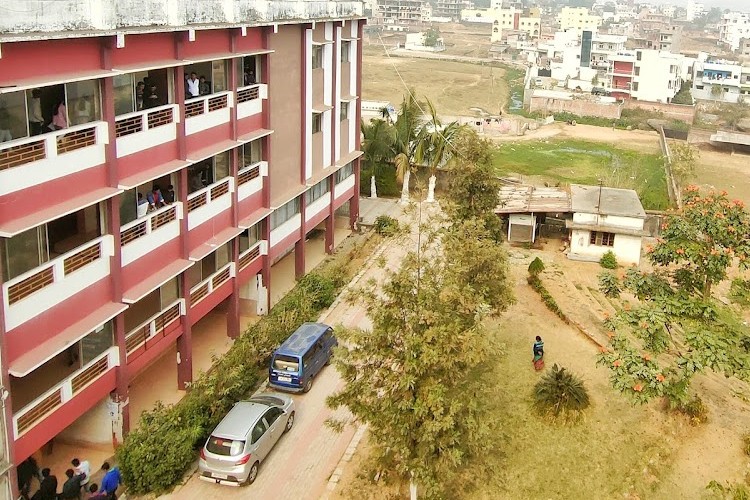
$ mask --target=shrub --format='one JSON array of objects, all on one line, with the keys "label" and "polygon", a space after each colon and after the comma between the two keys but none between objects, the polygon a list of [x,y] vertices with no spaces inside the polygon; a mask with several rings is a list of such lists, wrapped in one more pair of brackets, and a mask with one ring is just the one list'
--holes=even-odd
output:
[{"label": "shrub", "polygon": [[589,396],[582,379],[556,364],[537,383],[534,389],[534,407],[542,414],[558,417],[575,415],[587,408],[590,404]]},{"label": "shrub", "polygon": [[622,292],[619,280],[615,274],[605,270],[598,275],[599,289],[607,298],[618,298]]},{"label": "shrub", "polygon": [[599,262],[601,266],[606,269],[616,269],[618,266],[617,260],[615,254],[609,249],[601,258]]},{"label": "shrub", "polygon": [[743,437],[743,450],[746,455],[750,456],[750,434],[745,434]]},{"label": "shrub", "polygon": [[733,302],[742,306],[746,306],[750,305],[750,280],[746,280],[741,278],[736,278],[732,280],[730,288],[729,296],[732,301]]},{"label": "shrub", "polygon": [[394,218],[387,215],[379,215],[375,220],[374,228],[376,233],[380,235],[387,236],[392,236],[398,233],[400,226],[398,221]]},{"label": "shrub", "polygon": [[676,408],[677,411],[689,417],[691,425],[698,425],[708,421],[708,410],[702,400],[699,396],[694,396],[694,397],[685,402],[681,402],[677,403]]},{"label": "shrub", "polygon": [[529,264],[528,269],[529,275],[537,277],[545,268],[543,261],[538,257],[537,257]]},{"label": "shrub", "polygon": [[724,500],[750,500],[750,491],[745,484],[737,483],[731,483],[727,482],[725,486],[717,481],[713,480],[705,487],[715,495],[710,498],[718,498]]},{"label": "shrub", "polygon": [[534,290],[538,292],[542,300],[546,307],[560,318],[567,323],[568,319],[567,318],[554,299],[544,286],[538,276],[531,275],[527,278],[527,282],[531,285]]},{"label": "shrub", "polygon": [[[378,196],[394,197],[401,195],[401,188],[396,179],[395,168],[389,164],[380,164],[375,169],[376,186]],[[370,166],[363,166],[361,173],[360,194],[370,196],[371,178],[374,169]]]},{"label": "shrub", "polygon": [[320,310],[330,305],[346,279],[344,267],[335,264],[321,273],[310,273],[300,280],[296,287],[271,309],[268,315],[250,327],[234,343],[228,352],[219,359],[214,359],[214,365],[209,371],[198,376],[183,399],[176,404],[167,406],[159,404],[152,410],[143,414],[140,426],[128,435],[116,453],[125,483],[133,494],[158,493],[166,491],[178,482],[196,457],[196,451],[203,443],[210,432],[236,401],[251,393],[265,376],[265,367],[274,349],[303,322],[316,320]]}]

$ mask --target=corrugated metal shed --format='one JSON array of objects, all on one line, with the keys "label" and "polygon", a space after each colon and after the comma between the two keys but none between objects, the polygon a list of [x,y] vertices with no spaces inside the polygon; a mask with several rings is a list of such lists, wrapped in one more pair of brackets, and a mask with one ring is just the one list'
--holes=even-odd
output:
[{"label": "corrugated metal shed", "polygon": [[499,193],[500,204],[494,211],[498,214],[533,213],[572,213],[570,192],[566,188],[523,186],[503,186]]}]

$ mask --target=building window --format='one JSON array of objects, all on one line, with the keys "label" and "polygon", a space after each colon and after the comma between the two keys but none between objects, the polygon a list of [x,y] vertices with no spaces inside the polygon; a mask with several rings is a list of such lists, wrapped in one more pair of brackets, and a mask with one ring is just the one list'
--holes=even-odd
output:
[{"label": "building window", "polygon": [[312,116],[312,134],[315,134],[321,132],[322,126],[322,114],[320,113],[313,113]]},{"label": "building window", "polygon": [[636,57],[637,61],[641,61],[642,56],[642,52],[641,51],[637,51],[636,53]]},{"label": "building window", "polygon": [[341,44],[341,62],[344,63],[349,63],[350,61],[350,54],[351,42],[349,41],[343,41]]},{"label": "building window", "polygon": [[614,247],[615,234],[606,232],[600,232],[592,231],[590,234],[590,244],[592,245]]},{"label": "building window", "polygon": [[640,74],[640,66],[636,66],[638,67],[635,67],[635,76],[639,76]]},{"label": "building window", "polygon": [[338,184],[342,182],[353,174],[353,167],[352,163],[349,163],[336,172],[335,184]]},{"label": "building window", "polygon": [[275,229],[289,220],[295,215],[300,213],[300,200],[298,196],[273,212],[270,217],[271,230]]},{"label": "building window", "polygon": [[312,50],[312,69],[317,69],[322,68],[323,54],[323,45],[313,45]]},{"label": "building window", "polygon": [[258,222],[244,232],[239,235],[239,253],[242,253],[248,250],[253,246],[260,240],[261,234],[261,222]]},{"label": "building window", "polygon": [[190,194],[218,181],[229,176],[230,172],[229,161],[230,161],[229,150],[208,159],[189,166],[188,169],[188,193]]},{"label": "building window", "polygon": [[306,199],[306,204],[308,206],[326,194],[330,191],[329,178],[326,178],[319,182],[311,188],[308,192]]},{"label": "building window", "polygon": [[257,139],[241,146],[242,167],[246,167],[257,163],[262,160],[262,139]]},{"label": "building window", "polygon": [[343,121],[348,119],[349,107],[349,102],[345,101],[341,101],[343,102],[340,102],[340,121]]},{"label": "building window", "polygon": [[639,86],[639,82],[632,82],[632,87],[630,88],[634,91],[638,91]]}]

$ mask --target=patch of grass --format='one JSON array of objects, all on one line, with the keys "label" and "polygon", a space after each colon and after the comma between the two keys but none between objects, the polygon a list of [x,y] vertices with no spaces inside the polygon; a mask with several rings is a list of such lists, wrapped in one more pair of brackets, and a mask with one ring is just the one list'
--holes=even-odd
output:
[{"label": "patch of grass", "polygon": [[496,149],[493,160],[499,176],[524,175],[540,182],[547,182],[554,185],[576,183],[594,185],[602,178],[606,186],[633,189],[639,194],[644,209],[663,210],[669,208],[669,203],[662,158],[658,155],[641,153],[613,147],[605,144],[576,140],[558,140],[545,142],[529,141],[503,144]]}]

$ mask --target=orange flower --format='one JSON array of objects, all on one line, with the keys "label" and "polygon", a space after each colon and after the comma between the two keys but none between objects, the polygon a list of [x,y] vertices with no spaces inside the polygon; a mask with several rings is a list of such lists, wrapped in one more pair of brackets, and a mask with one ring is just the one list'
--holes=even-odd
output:
[{"label": "orange flower", "polygon": [[615,334],[611,332],[608,332],[607,335],[609,339],[613,339],[615,336]]},{"label": "orange flower", "polygon": [[644,329],[648,329],[649,328],[649,324],[646,322],[642,322],[640,326]]},{"label": "orange flower", "polygon": [[626,302],[623,306],[624,310],[629,311],[631,310],[631,307],[629,302]]},{"label": "orange flower", "polygon": [[639,383],[633,387],[634,392],[635,391],[638,392],[642,392],[643,390],[643,386]]},{"label": "orange flower", "polygon": [[726,190],[722,190],[720,193],[721,196],[727,196],[728,194],[728,192]]},{"label": "orange flower", "polygon": [[733,200],[733,204],[737,207],[741,207],[740,208],[744,207],[744,202],[740,200],[736,199],[737,200]]},{"label": "orange flower", "polygon": [[731,233],[733,233],[737,230],[732,226],[728,226],[730,227],[727,227],[727,231]]},{"label": "orange flower", "polygon": [[714,256],[719,254],[719,251],[716,249],[712,249],[710,252],[711,255],[715,255]]},{"label": "orange flower", "polygon": [[664,375],[660,374],[659,373],[656,378],[658,382],[663,382],[665,379]]},{"label": "orange flower", "polygon": [[645,354],[642,356],[644,360],[645,361],[647,362],[651,360],[651,358],[649,354]]},{"label": "orange flower", "polygon": [[646,249],[646,253],[652,253],[653,251],[653,247],[651,245],[647,245]]},{"label": "orange flower", "polygon": [[679,255],[683,255],[685,253],[684,249],[680,248],[677,248],[675,252]]},{"label": "orange flower", "polygon": [[620,367],[621,365],[621,360],[617,359],[619,360],[615,360],[613,364],[614,367]]}]

